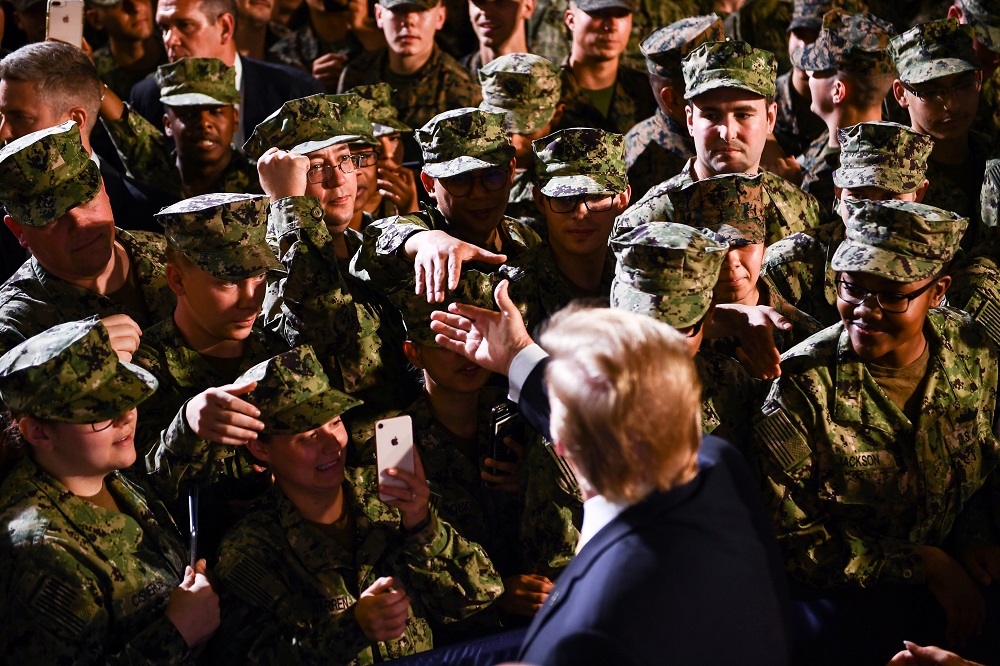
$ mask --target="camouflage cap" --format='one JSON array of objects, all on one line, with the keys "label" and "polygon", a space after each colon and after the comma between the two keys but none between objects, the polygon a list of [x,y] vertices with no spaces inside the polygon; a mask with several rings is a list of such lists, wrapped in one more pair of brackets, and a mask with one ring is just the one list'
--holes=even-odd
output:
[{"label": "camouflage cap", "polygon": [[484,100],[479,108],[491,112],[506,113],[508,132],[520,134],[532,134],[545,126],[552,120],[561,96],[561,69],[546,58],[528,53],[512,53],[495,58],[480,69],[478,74]]},{"label": "camouflage cap", "polygon": [[973,28],[966,24],[960,24],[954,17],[921,24],[893,38],[890,44],[890,53],[894,59],[899,79],[908,84],[916,84],[946,76],[981,69],[973,47]]},{"label": "camouflage cap", "polygon": [[346,123],[351,119],[350,113],[335,102],[336,95],[317,94],[285,102],[280,108],[258,124],[249,140],[244,145],[243,150],[252,160],[258,160],[270,147],[277,147],[283,150],[306,154],[337,144],[362,140],[362,136],[349,130]]},{"label": "camouflage cap", "polygon": [[967,23],[972,26],[977,40],[993,52],[1000,52],[1000,9],[994,0],[960,0]]},{"label": "camouflage cap", "polygon": [[354,407],[360,405],[362,401],[333,388],[328,377],[311,346],[304,345],[273,357],[252,367],[235,380],[235,384],[243,384],[253,381],[257,382],[256,387],[244,396],[245,400],[256,406],[261,412],[259,419],[265,424],[262,434],[295,434],[312,430],[321,426]]},{"label": "camouflage cap", "polygon": [[414,342],[428,346],[438,346],[434,339],[435,334],[430,328],[430,317],[432,312],[440,310],[446,311],[451,303],[461,303],[473,305],[490,310],[497,310],[493,296],[494,289],[500,278],[499,274],[486,274],[473,269],[467,269],[462,272],[458,286],[454,290],[447,292],[443,303],[428,303],[425,294],[417,295],[413,289],[401,289],[389,295],[390,299],[402,315],[408,338]]},{"label": "camouflage cap", "polygon": [[753,47],[742,41],[705,42],[686,56],[682,62],[686,99],[691,99],[706,92],[720,88],[736,88],[767,97],[774,96],[776,88],[777,60],[771,52]]},{"label": "camouflage cap", "polygon": [[43,227],[76,207],[92,200],[102,188],[99,168],[83,147],[79,126],[72,120],[59,125],[34,132],[7,143],[0,151],[0,201],[14,220],[23,226]]},{"label": "camouflage cap", "polygon": [[832,10],[824,16],[822,29],[815,42],[797,49],[791,56],[792,65],[803,71],[826,71],[835,70],[868,74],[887,74],[895,71],[895,65],[887,49],[894,30],[890,24],[869,13],[848,14],[840,10]]},{"label": "camouflage cap", "polygon": [[722,20],[713,13],[708,15],[689,17],[674,22],[649,34],[639,45],[640,52],[645,57],[647,68],[650,73],[676,80],[682,80],[681,60],[700,45],[707,42],[724,41],[725,37]]},{"label": "camouflage cap", "polygon": [[396,7],[408,5],[417,7],[421,10],[429,10],[439,5],[442,0],[377,0],[378,4],[387,9],[391,9]]},{"label": "camouflage cap", "polygon": [[822,28],[824,16],[831,10],[839,9],[848,14],[855,14],[867,11],[866,5],[860,0],[794,0],[792,18],[786,32],[791,32],[797,29],[811,29],[818,30]]},{"label": "camouflage cap", "polygon": [[988,227],[994,228],[998,226],[998,213],[1000,213],[1000,159],[992,159],[987,161],[984,180],[980,195],[980,200],[983,224]]},{"label": "camouflage cap", "polygon": [[399,119],[397,110],[391,101],[392,89],[388,83],[381,82],[376,84],[357,86],[346,92],[355,94],[374,104],[362,107],[369,109],[369,118],[373,126],[373,134],[375,138],[403,132],[410,132],[414,130]]},{"label": "camouflage cap", "polygon": [[880,121],[861,123],[837,130],[841,149],[840,166],[833,173],[834,184],[840,188],[876,187],[897,194],[912,192],[923,184],[927,168],[927,161],[933,147],[933,139],[901,124]]},{"label": "camouflage cap", "polygon": [[586,12],[597,11],[607,9],[621,9],[632,13],[636,13],[636,6],[634,0],[573,0],[574,4],[580,9]]},{"label": "camouflage cap", "polygon": [[111,345],[109,333],[98,316],[87,319],[59,324],[19,344],[0,357],[0,398],[12,412],[64,423],[95,423],[115,418],[130,410],[153,394],[157,387],[157,380],[147,371],[133,364],[120,361]]},{"label": "camouflage cap", "polygon": [[763,200],[763,175],[750,176],[746,174],[724,174],[692,182],[679,189],[666,192],[674,208],[674,221],[692,227],[706,227],[733,246],[765,243],[765,208]]},{"label": "camouflage cap", "polygon": [[263,196],[232,193],[214,193],[189,198],[161,210],[155,217],[163,225],[168,245],[182,253],[200,268],[218,279],[230,281],[240,281],[282,267],[265,241],[269,198]]},{"label": "camouflage cap", "polygon": [[942,209],[918,203],[893,199],[883,201],[861,200],[847,200],[843,202],[847,210],[846,238],[838,247],[831,261],[831,268],[836,271],[869,273],[898,282],[916,282],[938,273],[953,259],[969,219]]},{"label": "camouflage cap", "polygon": [[623,135],[592,128],[573,128],[558,131],[533,142],[535,181],[544,195],[556,197],[623,192],[628,186],[625,162],[625,147]]},{"label": "camouflage cap", "polygon": [[506,115],[469,107],[444,112],[437,115],[416,131],[416,138],[421,148],[425,163],[422,170],[431,178],[446,178],[474,170],[508,164],[514,156],[515,150],[506,132]]},{"label": "camouflage cap", "polygon": [[380,143],[375,139],[372,119],[372,115],[376,106],[374,101],[353,93],[345,93],[346,94],[329,95],[328,99],[339,106],[341,114],[341,121],[347,133],[357,135],[358,139],[348,142],[352,144],[364,144],[377,147]]},{"label": "camouflage cap", "polygon": [[653,222],[644,224],[612,236],[609,243],[618,260],[610,298],[612,307],[650,316],[679,329],[692,326],[703,318],[711,304],[715,285],[729,249],[726,241],[719,238],[712,232],[670,222]]},{"label": "camouflage cap", "polygon": [[168,106],[211,106],[234,105],[239,104],[239,94],[237,90],[235,67],[230,67],[217,58],[198,58],[190,57],[157,67],[156,82],[160,89],[160,102]]}]

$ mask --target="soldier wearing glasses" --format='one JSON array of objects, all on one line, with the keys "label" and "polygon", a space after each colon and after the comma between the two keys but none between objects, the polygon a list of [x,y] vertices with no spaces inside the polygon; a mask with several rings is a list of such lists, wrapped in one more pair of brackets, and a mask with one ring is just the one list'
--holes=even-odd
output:
[{"label": "soldier wearing glasses", "polygon": [[[865,663],[878,660],[907,635],[914,641],[965,644],[970,658],[979,659],[976,640],[997,640],[983,600],[997,593],[987,573],[1000,565],[1000,550],[988,530],[989,514],[980,514],[979,495],[1000,454],[1000,444],[994,434],[999,352],[967,314],[939,306],[951,281],[949,270],[968,220],[953,213],[911,201],[846,201],[847,233],[830,262],[837,276],[837,305],[842,322],[821,331],[783,355],[781,376],[774,382],[755,428],[755,451],[765,499],[799,597],[823,627],[809,654],[822,654],[821,663]],[[878,631],[868,631],[871,617],[878,617]]]}]

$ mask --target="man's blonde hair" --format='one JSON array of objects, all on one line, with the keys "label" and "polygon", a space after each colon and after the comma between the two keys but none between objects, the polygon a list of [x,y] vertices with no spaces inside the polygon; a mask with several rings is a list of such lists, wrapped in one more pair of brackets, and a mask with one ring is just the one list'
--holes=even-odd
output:
[{"label": "man's blonde hair", "polygon": [[700,443],[700,412],[701,386],[684,337],[670,326],[645,316],[604,308],[568,308],[554,315],[539,341],[551,357],[545,374],[552,405],[552,433],[595,490],[612,501],[634,504],[654,490],[670,490],[690,467]]}]

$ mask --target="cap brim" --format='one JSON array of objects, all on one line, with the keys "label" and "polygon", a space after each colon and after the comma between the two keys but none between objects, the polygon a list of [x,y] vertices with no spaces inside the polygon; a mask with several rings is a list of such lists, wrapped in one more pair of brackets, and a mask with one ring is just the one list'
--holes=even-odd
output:
[{"label": "cap brim", "polygon": [[540,189],[541,193],[546,196],[554,197],[573,196],[593,194],[612,194],[624,191],[625,187],[615,179],[598,176],[577,175],[573,176],[557,176],[549,179]]},{"label": "cap brim", "polygon": [[266,434],[295,434],[315,429],[325,424],[336,417],[357,406],[363,404],[362,401],[329,387],[321,393],[313,395],[308,399],[289,408],[268,416],[267,424],[263,431]]},{"label": "cap brim", "polygon": [[[241,260],[239,265],[234,265],[230,258],[232,251],[185,253],[187,257],[201,269],[218,279],[229,281],[240,281],[269,272],[276,271],[284,272],[284,265],[277,259],[269,248],[254,246],[241,249]],[[225,266],[227,270],[221,272],[216,269],[220,266]]]},{"label": "cap brim", "polygon": [[719,77],[702,81],[693,92],[685,93],[686,99],[693,99],[703,94],[717,89],[728,88],[742,90],[763,97],[768,97],[765,93],[750,86],[744,81],[729,77]]},{"label": "cap brim", "polygon": [[119,361],[115,374],[110,379],[84,395],[75,397],[69,404],[70,410],[75,417],[71,420],[60,414],[38,415],[58,421],[76,423],[94,423],[116,418],[151,397],[158,387],[157,379],[146,370],[130,363]]},{"label": "cap brim", "polygon": [[350,135],[338,135],[323,139],[303,142],[292,147],[289,152],[293,152],[301,154],[307,154],[318,151],[333,145],[348,143],[359,141],[363,139],[362,135],[352,134]]},{"label": "cap brim", "polygon": [[918,84],[942,77],[972,71],[976,71],[980,69],[979,65],[962,59],[954,58],[947,59],[934,59],[922,62],[919,68],[920,74],[911,78],[902,78],[907,72],[900,73],[900,79],[909,84]]},{"label": "cap brim", "polygon": [[[643,292],[616,278],[612,282],[610,296],[610,304],[612,308],[652,317],[677,329],[690,327],[702,319],[711,305],[713,297],[712,290],[684,295],[676,294],[662,295]],[[683,300],[683,307],[679,304]]]},{"label": "cap brim", "polygon": [[492,105],[484,101],[480,104],[479,108],[485,111],[497,113],[502,113],[506,115],[507,128],[508,132],[520,134],[533,134],[549,123],[554,115],[556,110],[555,106],[552,107],[551,114],[542,122],[534,122],[530,120],[536,110],[535,108],[520,110],[516,110],[504,108]]},{"label": "cap brim", "polygon": [[864,167],[852,168],[840,166],[833,173],[833,182],[836,187],[846,189],[861,187],[876,187],[896,194],[900,194],[912,192],[919,188],[925,177],[916,175],[901,177],[897,170],[895,179],[890,177],[887,169],[883,167]]},{"label": "cap brim", "polygon": [[[84,168],[75,176],[69,180],[60,184],[48,192],[36,195],[29,201],[22,204],[18,202],[1,202],[6,206],[8,214],[20,225],[35,228],[44,227],[76,207],[92,201],[100,191],[102,179],[98,165],[92,160],[88,160]],[[65,196],[66,192],[74,193],[81,192],[81,196]],[[39,212],[46,213],[42,218],[37,217]]]},{"label": "cap brim", "polygon": [[504,145],[499,148],[483,155],[475,157],[471,156],[463,156],[443,162],[425,163],[422,171],[432,178],[445,178],[480,169],[489,168],[508,164],[514,156],[515,150],[512,145]]},{"label": "cap brim", "polygon": [[936,274],[943,266],[942,262],[924,260],[896,254],[883,249],[860,243],[848,239],[841,242],[830,262],[831,268],[836,271],[863,273],[875,275],[894,281],[906,283],[922,280]]},{"label": "cap brim", "polygon": [[820,72],[834,70],[836,66],[828,50],[824,45],[818,41],[811,44],[805,45],[792,53],[790,59],[792,64],[797,68],[803,71],[807,71]]},{"label": "cap brim", "polygon": [[161,96],[159,101],[163,104],[169,106],[230,106],[236,103],[232,101],[225,101],[200,93],[186,93],[182,94]]}]

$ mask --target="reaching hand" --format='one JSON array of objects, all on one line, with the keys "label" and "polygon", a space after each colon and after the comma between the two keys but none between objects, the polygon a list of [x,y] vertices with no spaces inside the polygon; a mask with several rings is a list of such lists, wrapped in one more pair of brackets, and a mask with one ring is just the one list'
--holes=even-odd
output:
[{"label": "reaching hand", "polygon": [[257,433],[265,427],[258,419],[260,412],[255,406],[237,397],[245,395],[256,387],[256,381],[240,385],[234,384],[210,388],[198,394],[184,405],[185,419],[194,432],[203,439],[221,444],[232,446],[245,445],[249,440],[257,438]]},{"label": "reaching hand", "polygon": [[493,264],[500,264],[506,261],[506,256],[487,251],[475,245],[459,240],[440,230],[430,230],[417,233],[407,239],[404,248],[405,256],[414,258],[416,294],[426,293],[428,303],[443,302],[446,290],[453,290],[458,286],[463,263],[474,261],[480,261]]}]

